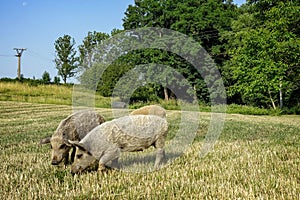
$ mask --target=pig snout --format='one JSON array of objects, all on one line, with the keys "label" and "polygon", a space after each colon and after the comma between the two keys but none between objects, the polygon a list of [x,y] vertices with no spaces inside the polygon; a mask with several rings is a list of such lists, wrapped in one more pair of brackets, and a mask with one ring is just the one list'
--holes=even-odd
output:
[{"label": "pig snout", "polygon": [[58,165],[60,163],[56,160],[52,160],[51,164],[54,165]]},{"label": "pig snout", "polygon": [[51,164],[54,165],[58,165],[61,161],[62,160],[60,157],[60,159],[56,156],[55,155],[52,159]]},{"label": "pig snout", "polygon": [[71,172],[72,174],[76,174],[81,173],[82,169],[81,166],[77,165],[72,165],[71,168]]}]

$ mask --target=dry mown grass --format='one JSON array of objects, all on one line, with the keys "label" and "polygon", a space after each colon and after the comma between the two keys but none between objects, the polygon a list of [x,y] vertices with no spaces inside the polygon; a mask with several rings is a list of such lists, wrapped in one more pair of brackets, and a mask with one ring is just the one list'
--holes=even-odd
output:
[{"label": "dry mown grass", "polygon": [[[49,135],[55,130],[60,120],[71,113],[71,107],[67,106],[31,104],[27,103],[5,102],[0,102],[0,199],[299,199],[300,187],[300,126],[300,116],[262,117],[258,116],[228,115],[226,121],[223,132],[213,150],[205,158],[200,158],[199,154],[209,122],[209,113],[201,113],[201,125],[194,142],[183,156],[179,157],[161,170],[150,173],[127,173],[122,171],[110,170],[105,175],[94,172],[72,176],[67,168],[50,166],[50,146],[38,146],[39,139]],[[168,120],[171,125],[170,129],[171,135],[176,129],[176,123],[180,114],[173,111],[168,111]],[[98,109],[96,110],[110,120],[112,116],[110,109]]]}]

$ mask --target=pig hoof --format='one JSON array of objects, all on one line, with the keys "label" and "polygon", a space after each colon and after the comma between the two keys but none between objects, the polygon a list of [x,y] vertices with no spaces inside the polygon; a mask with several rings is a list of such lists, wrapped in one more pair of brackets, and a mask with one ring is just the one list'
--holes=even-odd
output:
[{"label": "pig hoof", "polygon": [[105,172],[106,170],[106,169],[105,165],[101,164],[99,164],[98,169],[99,172]]}]

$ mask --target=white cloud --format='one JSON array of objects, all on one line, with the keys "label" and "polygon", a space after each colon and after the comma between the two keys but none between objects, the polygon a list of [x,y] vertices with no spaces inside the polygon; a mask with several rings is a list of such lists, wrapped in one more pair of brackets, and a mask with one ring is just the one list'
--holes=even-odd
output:
[{"label": "white cloud", "polygon": [[28,3],[24,1],[23,3],[22,1],[22,6],[27,6],[28,4]]}]

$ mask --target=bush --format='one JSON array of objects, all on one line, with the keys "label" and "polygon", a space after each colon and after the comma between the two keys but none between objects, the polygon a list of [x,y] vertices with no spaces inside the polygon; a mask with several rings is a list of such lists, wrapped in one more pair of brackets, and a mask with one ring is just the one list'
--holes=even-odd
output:
[{"label": "bush", "polygon": [[59,83],[60,85],[60,78],[56,76],[54,78],[54,84],[58,85]]},{"label": "bush", "polygon": [[249,106],[243,105],[231,104],[227,106],[227,113],[233,113],[249,115],[267,115],[271,114],[270,110],[262,108],[260,108]]},{"label": "bush", "polygon": [[300,106],[295,106],[291,108],[284,108],[283,111],[284,114],[289,114],[300,115]]},{"label": "bush", "polygon": [[50,84],[51,80],[50,75],[47,71],[45,71],[42,76],[42,82],[45,84]]}]

